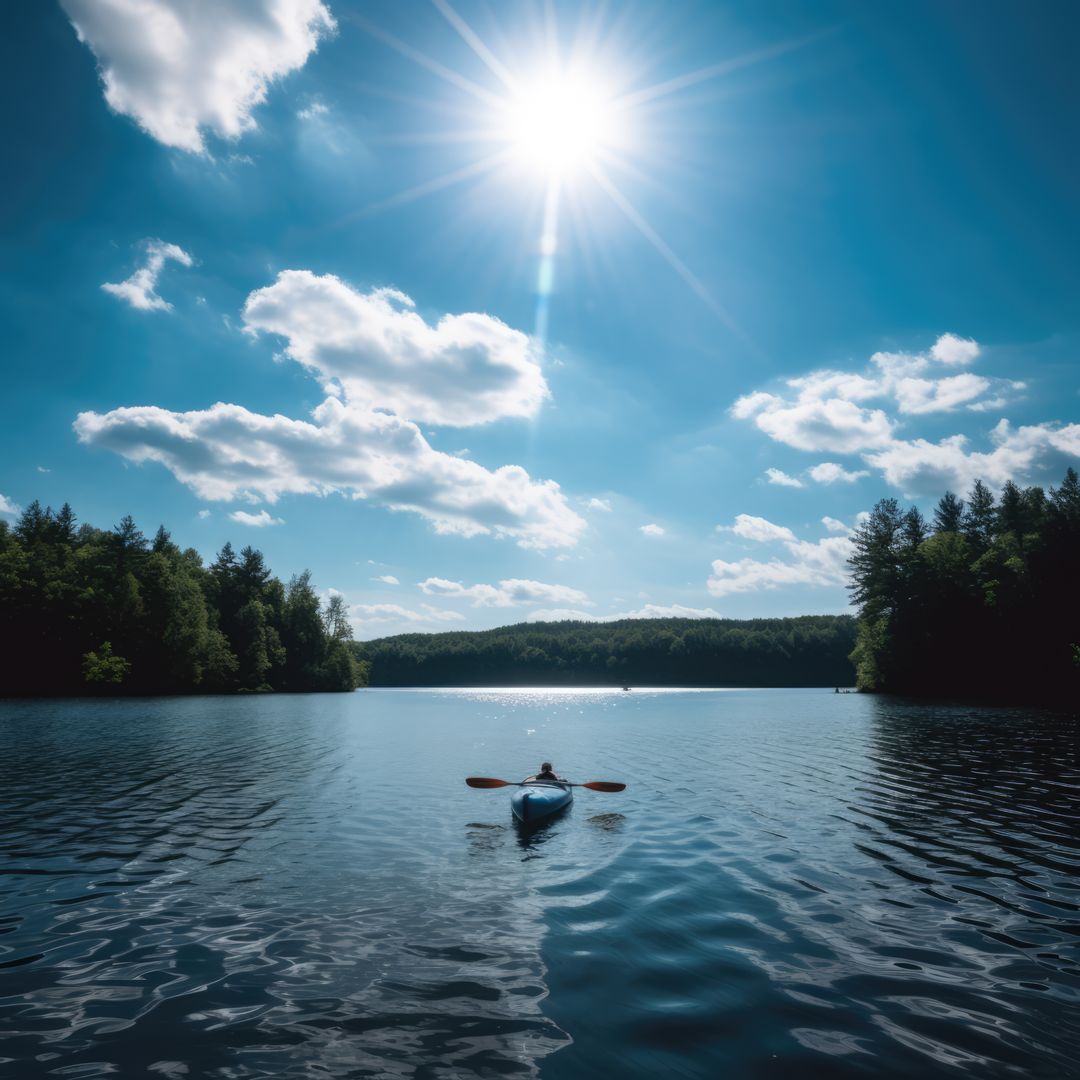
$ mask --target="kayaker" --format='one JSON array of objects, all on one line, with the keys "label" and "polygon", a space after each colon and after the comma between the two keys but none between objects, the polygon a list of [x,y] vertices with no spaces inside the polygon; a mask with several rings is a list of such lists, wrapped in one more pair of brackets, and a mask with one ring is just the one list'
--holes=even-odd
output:
[{"label": "kayaker", "polygon": [[543,781],[559,781],[561,778],[556,775],[550,762],[543,762],[538,773],[529,779]]}]

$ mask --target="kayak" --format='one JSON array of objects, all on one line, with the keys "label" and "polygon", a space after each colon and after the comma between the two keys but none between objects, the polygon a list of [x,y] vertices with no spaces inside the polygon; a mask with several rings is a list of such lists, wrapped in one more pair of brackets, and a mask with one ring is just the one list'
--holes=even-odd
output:
[{"label": "kayak", "polygon": [[515,817],[524,824],[532,824],[552,815],[568,806],[573,800],[572,787],[568,784],[545,781],[533,781],[522,784],[511,796],[511,806]]}]

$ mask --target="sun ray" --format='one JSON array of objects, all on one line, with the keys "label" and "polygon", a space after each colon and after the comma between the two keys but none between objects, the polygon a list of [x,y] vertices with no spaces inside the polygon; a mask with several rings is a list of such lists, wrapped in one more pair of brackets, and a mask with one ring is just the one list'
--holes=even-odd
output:
[{"label": "sun ray", "polygon": [[[495,90],[486,88],[355,14],[343,16],[459,91],[484,109],[482,118],[472,103],[451,111],[442,99],[429,103],[440,112],[456,111],[462,122],[440,131],[408,131],[371,138],[372,143],[456,147],[500,146],[497,151],[365,207],[352,216],[368,216],[504,169],[519,198],[532,193],[543,201],[521,218],[523,230],[536,228],[535,338],[546,343],[558,260],[563,248],[560,230],[570,228],[575,248],[590,265],[605,261],[601,245],[592,245],[595,217],[588,204],[589,190],[609,201],[690,289],[742,342],[761,353],[732,315],[648,219],[620,184],[628,182],[635,193],[651,188],[655,197],[669,188],[649,165],[669,156],[657,145],[650,158],[647,143],[634,128],[676,107],[679,93],[805,47],[836,30],[831,28],[798,38],[786,40],[642,87],[634,89],[634,64],[618,57],[613,46],[631,41],[635,30],[624,11],[615,14],[603,4],[592,12],[582,11],[563,50],[554,2],[545,0],[535,8],[531,24],[532,55],[519,56],[509,43],[496,52],[448,0],[432,0],[433,6],[491,76]],[[638,74],[648,61],[638,52]]]},{"label": "sun ray", "polygon": [[795,39],[791,39],[703,68],[627,94],[617,100],[614,105],[619,108],[632,108],[668,96],[693,85],[718,78],[729,73],[759,64],[804,47],[834,32],[834,27]]},{"label": "sun ray", "polygon": [[516,90],[516,81],[507,69],[469,25],[451,6],[446,0],[431,0],[435,7],[458,33],[480,59],[511,93]]},{"label": "sun ray", "polygon": [[703,302],[722,320],[729,329],[748,344],[753,344],[742,329],[726,309],[639,212],[599,165],[593,163],[588,170],[612,201]]},{"label": "sun ray", "polygon": [[500,106],[500,98],[471,80],[437,62],[354,12],[349,12],[342,16],[396,51],[487,105],[496,108]]},{"label": "sun ray", "polygon": [[498,153],[409,188],[378,202],[370,204],[348,215],[336,224],[340,225],[357,218],[369,216],[408,203],[489,172],[506,163],[510,155],[510,151],[504,150]]}]

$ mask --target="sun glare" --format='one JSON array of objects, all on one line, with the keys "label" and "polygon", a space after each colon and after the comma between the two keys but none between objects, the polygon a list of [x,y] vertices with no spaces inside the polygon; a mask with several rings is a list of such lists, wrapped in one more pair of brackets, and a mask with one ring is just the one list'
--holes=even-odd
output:
[{"label": "sun glare", "polygon": [[[470,158],[366,208],[363,213],[382,211],[465,183],[474,184],[500,172],[529,212],[526,227],[535,224],[535,237],[521,248],[536,259],[536,339],[544,344],[559,258],[564,254],[561,233],[572,231],[580,245],[595,222],[589,201],[600,195],[630,223],[698,297],[736,334],[746,337],[723,306],[659,232],[633,198],[633,186],[650,182],[651,166],[668,161],[670,150],[660,151],[656,138],[665,110],[679,108],[678,95],[691,88],[776,57],[815,40],[816,36],[786,41],[645,85],[627,59],[635,49],[620,50],[621,21],[600,14],[580,24],[574,37],[563,40],[549,4],[543,27],[537,26],[528,48],[498,55],[447,0],[431,1],[479,62],[480,80],[371,25],[368,31],[461,94],[460,121],[427,132],[403,133],[398,141],[449,147],[460,143]],[[441,97],[432,101],[443,117],[447,112]]]},{"label": "sun glare", "polygon": [[620,134],[612,99],[599,82],[580,76],[559,72],[521,86],[506,102],[506,138],[520,163],[549,175],[565,176],[594,162],[601,151],[613,148],[619,141]]}]

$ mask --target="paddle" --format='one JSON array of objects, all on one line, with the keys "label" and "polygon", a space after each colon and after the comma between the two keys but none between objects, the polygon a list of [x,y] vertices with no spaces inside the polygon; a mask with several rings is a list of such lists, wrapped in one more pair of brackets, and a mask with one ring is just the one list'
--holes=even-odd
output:
[{"label": "paddle", "polygon": [[[483,789],[498,788],[504,786],[521,786],[522,782],[510,782],[499,779],[479,777],[468,777],[465,782],[470,787]],[[622,783],[594,781],[583,783],[571,783],[567,782],[569,787],[582,787],[601,792],[622,792],[627,786]]]}]

